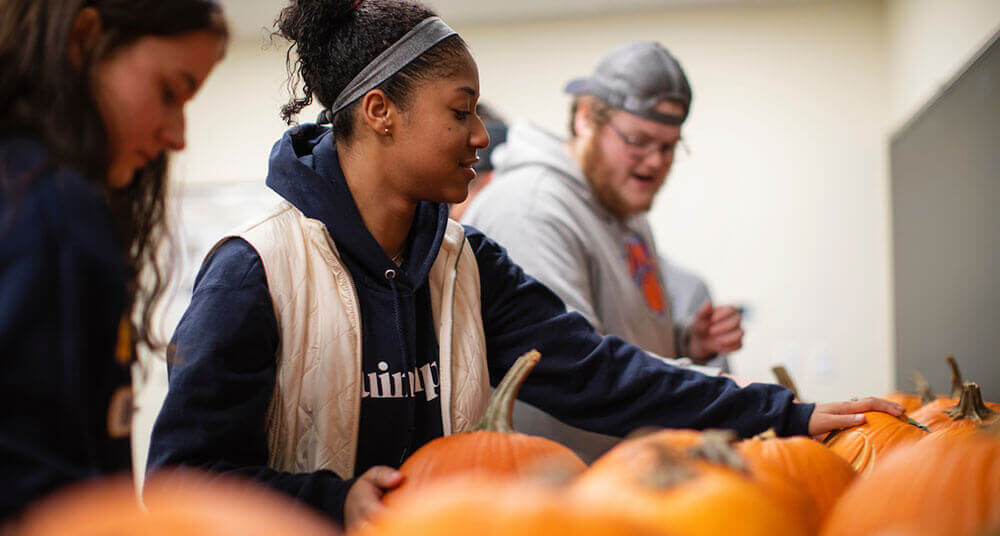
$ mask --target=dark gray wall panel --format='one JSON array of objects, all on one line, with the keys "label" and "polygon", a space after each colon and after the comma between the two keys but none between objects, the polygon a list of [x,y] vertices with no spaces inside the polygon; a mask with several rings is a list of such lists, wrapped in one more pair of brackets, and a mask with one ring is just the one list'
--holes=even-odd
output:
[{"label": "dark gray wall panel", "polygon": [[1000,40],[996,39],[974,61],[913,119],[893,137],[890,149],[893,221],[892,225],[896,328],[896,386],[911,390],[908,374],[915,369],[924,373],[938,392],[947,390],[950,377],[943,357],[950,351],[957,357],[966,380],[980,383],[987,400],[1000,402],[1000,214]]}]

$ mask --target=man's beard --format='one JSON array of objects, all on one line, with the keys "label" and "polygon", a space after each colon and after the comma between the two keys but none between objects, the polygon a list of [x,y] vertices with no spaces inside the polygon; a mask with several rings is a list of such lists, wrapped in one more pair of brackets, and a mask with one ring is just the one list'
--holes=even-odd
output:
[{"label": "man's beard", "polygon": [[608,177],[614,175],[617,171],[604,155],[599,144],[597,135],[594,135],[584,141],[579,150],[579,163],[586,179],[599,203],[607,210],[619,218],[625,218],[632,214]]}]

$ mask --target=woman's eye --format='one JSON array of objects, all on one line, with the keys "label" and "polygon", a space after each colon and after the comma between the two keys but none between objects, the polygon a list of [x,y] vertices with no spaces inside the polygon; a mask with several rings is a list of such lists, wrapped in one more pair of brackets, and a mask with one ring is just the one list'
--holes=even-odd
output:
[{"label": "woman's eye", "polygon": [[471,112],[469,112],[458,110],[454,110],[456,118],[456,119],[461,120],[465,120],[470,114],[471,116]]}]

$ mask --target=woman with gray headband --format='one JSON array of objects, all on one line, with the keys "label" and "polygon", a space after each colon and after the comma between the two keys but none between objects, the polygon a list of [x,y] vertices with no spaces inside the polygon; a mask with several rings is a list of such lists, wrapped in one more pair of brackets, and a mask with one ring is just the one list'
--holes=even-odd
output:
[{"label": "woman with gray headband", "polygon": [[791,393],[777,386],[757,385],[741,389],[731,381],[673,367],[616,338],[599,336],[580,315],[567,312],[561,300],[509,260],[504,249],[478,231],[448,220],[448,204],[464,200],[478,157],[490,140],[475,110],[480,91],[477,67],[462,39],[422,4],[399,0],[296,0],[278,16],[279,33],[293,43],[289,74],[302,80],[304,93],[282,109],[286,121],[315,99],[326,108],[316,123],[291,127],[272,149],[267,183],[283,200],[254,224],[220,241],[203,263],[190,305],[173,337],[169,392],[152,434],[150,467],[180,464],[247,475],[298,498],[351,527],[379,510],[381,494],[401,483],[397,468],[410,453],[434,438],[469,429],[481,415],[491,389],[522,353],[537,347],[543,357],[521,391],[521,398],[572,425],[619,436],[639,427],[730,428],[747,437],[773,427],[782,435],[824,431],[809,424],[814,405],[793,403]]}]

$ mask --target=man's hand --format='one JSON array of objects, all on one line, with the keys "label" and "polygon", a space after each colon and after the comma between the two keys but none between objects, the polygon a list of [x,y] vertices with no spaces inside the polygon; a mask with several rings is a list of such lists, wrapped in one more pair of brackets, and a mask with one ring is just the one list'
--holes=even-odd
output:
[{"label": "man's hand", "polygon": [[360,476],[350,488],[345,501],[344,510],[345,528],[349,529],[361,527],[374,515],[383,508],[381,498],[385,492],[400,485],[403,479],[402,473],[388,466],[374,466]]},{"label": "man's hand", "polygon": [[816,436],[835,430],[859,425],[865,422],[864,412],[873,411],[879,411],[896,416],[902,415],[905,410],[901,405],[887,400],[871,397],[859,399],[853,399],[849,401],[818,404],[815,408],[809,422],[809,435]]},{"label": "man's hand", "polygon": [[728,306],[713,307],[712,301],[706,301],[695,314],[690,327],[689,357],[696,360],[703,360],[713,357],[718,354],[732,352],[742,347],[742,338],[744,333],[741,327],[742,314],[733,306]]}]

